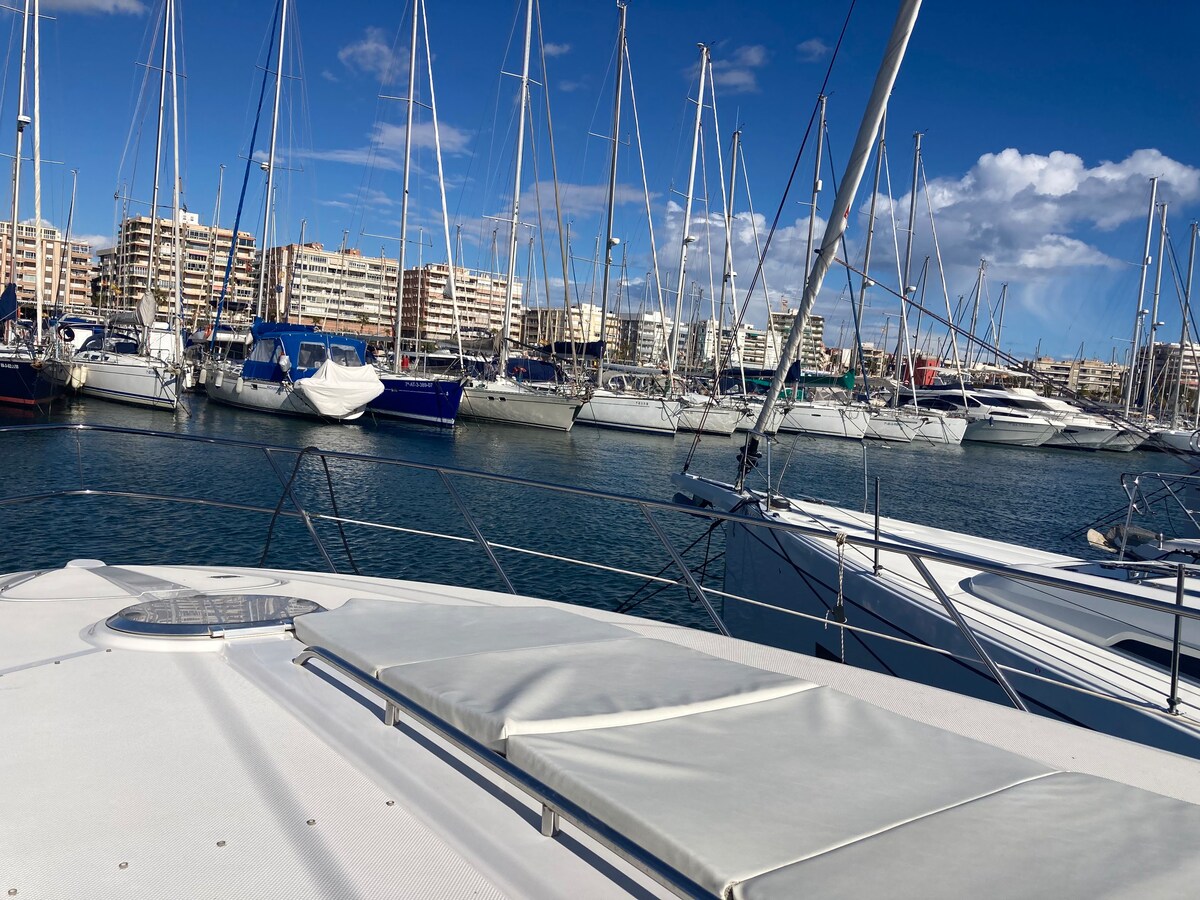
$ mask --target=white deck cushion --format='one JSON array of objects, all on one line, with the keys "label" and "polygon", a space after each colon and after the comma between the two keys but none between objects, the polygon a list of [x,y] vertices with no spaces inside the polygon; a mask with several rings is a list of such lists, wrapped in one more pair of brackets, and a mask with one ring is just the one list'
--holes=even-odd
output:
[{"label": "white deck cushion", "polygon": [[627,639],[478,654],[393,667],[381,671],[378,679],[493,749],[503,752],[506,739],[516,734],[535,734],[634,724],[780,697],[815,687],[811,682],[746,666],[663,641],[631,636]]},{"label": "white deck cushion", "polygon": [[508,760],[588,810],[714,894],[723,894],[731,885],[905,822],[1051,772],[1046,766],[896,715],[821,686],[777,699],[656,722],[562,734],[512,736],[507,743]]},{"label": "white deck cushion", "polygon": [[777,900],[800,897],[849,898],[1003,898],[1194,897],[1200,889],[1200,807],[1087,775],[1061,773],[1020,785],[976,801],[901,826],[818,857],[752,879],[734,887],[733,896],[739,900]]},{"label": "white deck cushion", "polygon": [[626,638],[632,634],[627,630],[554,608],[437,605],[361,599],[352,599],[336,609],[295,618],[295,635],[308,645],[326,648],[373,676],[391,666],[466,655],[481,652]]}]

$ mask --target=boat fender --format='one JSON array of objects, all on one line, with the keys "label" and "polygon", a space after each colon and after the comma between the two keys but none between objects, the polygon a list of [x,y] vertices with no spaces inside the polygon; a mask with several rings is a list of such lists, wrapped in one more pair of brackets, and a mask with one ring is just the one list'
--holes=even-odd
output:
[{"label": "boat fender", "polygon": [[189,368],[183,372],[183,386],[185,391],[193,389],[195,385],[195,377],[193,371]]},{"label": "boat fender", "polygon": [[70,367],[69,382],[69,386],[74,390],[78,390],[82,388],[87,380],[88,370],[86,366],[80,365],[75,365]]},{"label": "boat fender", "polygon": [[207,383],[207,379],[208,371],[206,367],[201,367],[199,372],[198,381],[200,385],[204,385]]},{"label": "boat fender", "polygon": [[213,379],[213,386],[218,389],[222,387],[223,383],[223,371],[219,369],[215,371]]},{"label": "boat fender", "polygon": [[70,343],[74,341],[75,336],[72,328],[64,325],[59,327],[57,331],[59,338],[65,342]]},{"label": "boat fender", "polygon": [[243,389],[244,385],[244,377],[239,376],[235,384],[235,393],[241,393]]}]

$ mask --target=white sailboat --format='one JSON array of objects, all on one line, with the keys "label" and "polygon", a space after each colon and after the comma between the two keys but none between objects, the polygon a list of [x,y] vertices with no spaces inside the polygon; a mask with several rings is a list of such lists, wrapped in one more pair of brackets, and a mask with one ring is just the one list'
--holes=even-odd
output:
[{"label": "white sailboat", "polygon": [[[111,321],[104,334],[92,337],[70,360],[85,369],[81,391],[86,396],[153,408],[175,410],[184,384],[180,323],[182,263],[180,178],[176,27],[176,8],[174,0],[164,0],[157,117],[150,212],[151,224],[146,284],[133,321]],[[172,220],[174,237],[170,252],[172,270],[167,321],[156,320],[159,284],[157,263],[165,248],[160,248],[159,183],[169,76],[173,137]]]},{"label": "white sailboat", "polygon": [[473,379],[464,388],[458,416],[465,418],[565,431],[570,431],[584,403],[581,399],[550,391],[544,392],[526,387],[507,375],[507,368],[520,222],[519,215],[525,133],[528,109],[534,0],[527,0],[522,74],[520,81],[520,112],[518,122],[509,242],[509,253],[502,332],[500,336],[499,363],[496,374],[486,379]]}]

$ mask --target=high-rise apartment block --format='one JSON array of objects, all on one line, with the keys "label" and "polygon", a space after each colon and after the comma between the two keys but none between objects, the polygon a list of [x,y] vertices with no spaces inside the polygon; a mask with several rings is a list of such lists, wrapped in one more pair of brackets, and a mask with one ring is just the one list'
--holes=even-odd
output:
[{"label": "high-rise apartment block", "polygon": [[59,309],[67,311],[77,311],[89,306],[93,271],[90,247],[86,244],[66,240],[57,229],[45,224],[38,229],[32,222],[18,224],[17,229],[15,272],[10,272],[12,265],[12,223],[0,223],[0,245],[3,255],[0,265],[5,282],[12,280],[17,286],[18,302],[30,308],[37,301],[37,245],[40,233],[42,259],[42,298],[44,310]]},{"label": "high-rise apartment block", "polygon": [[255,294],[255,243],[253,235],[239,231],[235,249],[232,229],[201,225],[197,213],[180,212],[178,223],[160,217],[154,236],[156,247],[151,246],[153,220],[147,216],[129,217],[122,222],[116,246],[99,251],[101,303],[104,308],[134,308],[149,288],[158,300],[158,318],[169,314],[174,289],[176,240],[181,254],[181,300],[184,324],[191,325],[210,319],[215,314],[231,250],[233,261],[225,303],[224,318],[235,321],[252,313]]}]

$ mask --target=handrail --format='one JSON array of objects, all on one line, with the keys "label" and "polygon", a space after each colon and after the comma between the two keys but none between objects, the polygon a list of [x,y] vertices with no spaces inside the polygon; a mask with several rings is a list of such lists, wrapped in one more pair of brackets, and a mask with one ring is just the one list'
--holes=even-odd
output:
[{"label": "handrail", "polygon": [[626,861],[680,897],[712,897],[712,893],[581,806],[515,765],[504,756],[468,735],[452,724],[327,649],[317,646],[308,646],[292,662],[302,668],[311,660],[318,660],[382,699],[385,704],[384,725],[394,727],[398,710],[402,710],[443,739],[543,806],[542,833],[552,838],[557,830],[557,819],[561,817]]},{"label": "handrail", "polygon": [[[412,461],[310,447],[299,448],[266,445],[249,441],[100,425],[58,424],[0,426],[0,434],[57,431],[106,433],[230,447],[265,453],[283,489],[274,508],[252,504],[150,492],[83,487],[82,465],[79,489],[68,488],[0,498],[0,507],[74,496],[99,496],[184,503],[247,512],[271,514],[267,545],[276,520],[282,516],[300,518],[332,572],[337,568],[314,527],[317,522],[359,526],[476,543],[483,549],[509,591],[516,592],[494,550],[534,555],[641,579],[683,587],[702,604],[720,633],[729,634],[710,597],[750,600],[699,584],[651,512],[660,510],[750,527],[795,534],[824,541],[840,539],[849,546],[898,555],[909,560],[1009,698],[1018,706],[1023,706],[1002,673],[1010,668],[992,663],[970,626],[944,594],[924,562],[933,562],[990,573],[1041,586],[1068,590],[1171,616],[1176,624],[1173,657],[1178,658],[1181,644],[1179,623],[1183,619],[1200,619],[1200,610],[1181,605],[1182,594],[1172,597],[1172,602],[1133,596],[1097,584],[1083,584],[1048,570],[1034,571],[997,563],[980,557],[912,543],[866,535],[836,534],[826,528],[785,521],[778,517],[750,515],[498,474]],[[640,510],[682,574],[682,581],[490,541],[484,535],[450,478],[454,476],[626,504]],[[393,466],[438,474],[470,528],[474,538],[412,529],[348,517],[335,513],[308,512],[293,487],[306,458],[317,457],[327,466],[328,459]],[[276,456],[295,454],[291,475],[281,470]],[[768,500],[764,494],[746,491],[742,496],[756,508]],[[1179,702],[1174,686],[1169,699]],[[1184,574],[1197,570],[1179,566]],[[1164,568],[1147,562],[1146,568]]]}]

